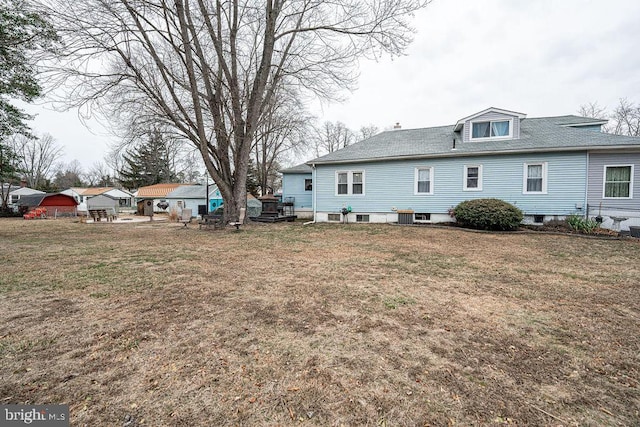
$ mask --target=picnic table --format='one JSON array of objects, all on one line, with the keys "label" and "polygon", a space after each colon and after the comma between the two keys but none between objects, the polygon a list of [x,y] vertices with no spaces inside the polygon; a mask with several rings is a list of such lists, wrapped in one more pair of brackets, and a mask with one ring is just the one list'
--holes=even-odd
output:
[{"label": "picnic table", "polygon": [[199,227],[200,229],[204,228],[208,229],[212,228],[215,229],[223,226],[222,217],[219,215],[208,214],[210,215],[202,215],[201,219],[199,222]]},{"label": "picnic table", "polygon": [[103,219],[110,222],[117,218],[114,212],[110,209],[111,210],[103,209],[89,209],[88,211],[90,216],[92,217],[94,221],[99,222]]}]

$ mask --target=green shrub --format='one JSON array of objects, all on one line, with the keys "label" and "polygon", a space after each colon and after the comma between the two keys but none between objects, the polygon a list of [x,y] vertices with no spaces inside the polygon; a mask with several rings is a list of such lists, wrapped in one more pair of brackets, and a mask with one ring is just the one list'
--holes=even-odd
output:
[{"label": "green shrub", "polygon": [[583,233],[590,234],[594,232],[598,228],[600,224],[593,220],[584,218],[578,215],[571,215],[566,218],[566,221],[570,228],[576,231]]},{"label": "green shrub", "polygon": [[487,230],[512,230],[517,228],[520,224],[523,218],[523,214],[521,210],[506,202],[498,199],[476,199],[462,202],[456,206],[453,212],[457,222],[463,225],[471,228]]}]

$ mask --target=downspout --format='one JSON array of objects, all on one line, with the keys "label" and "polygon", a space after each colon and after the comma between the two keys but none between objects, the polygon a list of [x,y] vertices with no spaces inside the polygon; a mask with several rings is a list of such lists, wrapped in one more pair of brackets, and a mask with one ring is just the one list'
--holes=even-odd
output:
[{"label": "downspout", "polygon": [[315,164],[311,164],[312,170],[312,193],[313,215],[313,219],[314,220],[303,223],[303,225],[308,225],[317,223],[316,222],[316,217],[317,213],[316,208],[317,205],[316,200],[316,186],[317,188],[316,181],[316,169]]},{"label": "downspout", "polygon": [[588,204],[589,182],[589,171],[590,155],[589,151],[586,151],[586,169],[585,190],[584,209],[584,215],[585,219],[588,219],[589,211]]}]

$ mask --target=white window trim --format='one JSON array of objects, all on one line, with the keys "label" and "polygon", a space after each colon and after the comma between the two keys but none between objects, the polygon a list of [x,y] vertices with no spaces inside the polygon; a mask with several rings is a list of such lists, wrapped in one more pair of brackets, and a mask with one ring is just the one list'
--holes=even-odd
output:
[{"label": "white window trim", "polygon": [[[366,189],[366,185],[365,170],[339,170],[335,172],[335,179],[334,177],[335,185],[335,189],[334,187],[336,197],[343,197],[348,196],[361,197],[365,196]],[[353,173],[362,173],[362,190],[363,190],[361,194],[353,194]],[[347,194],[338,194],[338,175],[342,173],[347,173]]]},{"label": "white window trim", "polygon": [[[483,187],[483,168],[482,164],[472,164],[468,165],[464,165],[463,186],[463,191],[482,191]],[[468,168],[478,168],[478,188],[467,188],[468,172]]]},{"label": "white window trim", "polygon": [[[547,184],[548,180],[548,165],[547,167],[548,162],[529,162],[523,164],[523,194],[531,194],[533,195],[548,194],[548,188]],[[527,191],[527,187],[528,169],[529,166],[535,166],[540,164],[542,167],[542,191]]]},{"label": "white window trim", "polygon": [[[414,171],[414,195],[421,195],[419,196],[428,195],[434,195],[434,167],[428,166],[423,166],[421,167],[416,167]],[[429,192],[418,192],[418,182],[419,170],[429,170],[429,174],[430,190]]]},{"label": "white window trim", "polygon": [[[513,138],[513,118],[504,118],[500,119],[490,119],[492,120],[482,119],[474,120],[469,122],[469,140],[472,141],[504,140],[511,139]],[[473,124],[476,123],[491,122],[489,123],[498,122],[503,122],[508,120],[509,124],[509,133],[507,136],[481,137],[473,138]]]},{"label": "white window trim", "polygon": [[[603,181],[602,198],[609,200],[626,200],[633,199],[633,194],[634,172],[634,164],[613,164],[611,165],[604,165],[603,172]],[[606,187],[606,171],[608,167],[631,167],[630,174],[629,197],[605,197]]]}]

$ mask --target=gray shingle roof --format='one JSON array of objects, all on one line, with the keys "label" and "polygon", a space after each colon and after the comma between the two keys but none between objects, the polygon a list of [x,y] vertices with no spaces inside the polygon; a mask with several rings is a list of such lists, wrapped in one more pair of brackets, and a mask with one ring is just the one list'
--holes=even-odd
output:
[{"label": "gray shingle roof", "polygon": [[45,198],[46,194],[36,194],[32,195],[22,196],[18,201],[18,205],[21,206],[25,206],[32,207],[39,206],[44,198]]},{"label": "gray shingle roof", "polygon": [[[590,149],[601,149],[615,147],[628,147],[640,148],[640,137],[631,137],[608,134],[578,127],[568,127],[567,125],[599,124],[604,121],[576,116],[557,116],[559,117],[527,118],[520,120],[520,139],[492,141],[477,141],[463,142],[460,132],[454,132],[454,125],[416,129],[386,131],[337,151],[307,162],[307,164],[324,164],[350,162],[377,161],[388,159],[427,157],[447,157],[467,155],[485,155],[499,153],[547,151],[568,151]],[[455,140],[455,149],[452,148]]]},{"label": "gray shingle roof", "polygon": [[312,171],[311,167],[304,163],[289,168],[283,169],[279,172],[284,173],[297,174],[304,173],[311,173]]},{"label": "gray shingle roof", "polygon": [[184,185],[178,187],[166,195],[166,198],[171,198],[194,199],[206,199],[206,186],[200,185]]}]

